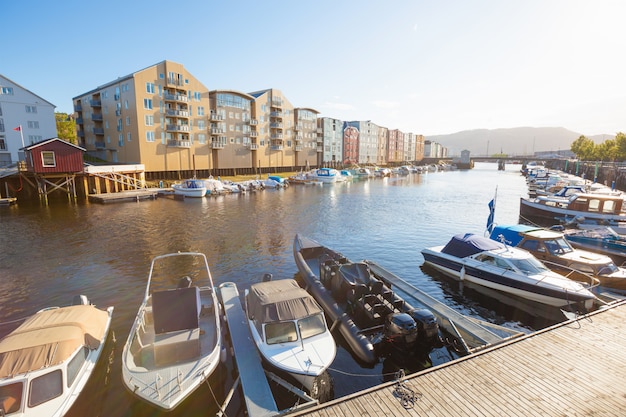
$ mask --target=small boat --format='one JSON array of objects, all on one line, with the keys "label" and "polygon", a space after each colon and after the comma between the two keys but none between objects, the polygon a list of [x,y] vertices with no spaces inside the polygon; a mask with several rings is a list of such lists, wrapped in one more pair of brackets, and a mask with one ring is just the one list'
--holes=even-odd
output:
[{"label": "small boat", "polygon": [[326,391],[322,386],[328,385],[329,375],[325,374],[327,369],[332,363],[336,354],[336,347],[334,339],[327,326],[323,310],[311,295],[292,279],[271,281],[271,275],[267,274],[263,282],[253,284],[245,293],[245,304],[248,323],[253,339],[261,355],[271,368],[288,374],[306,389],[316,399]]},{"label": "small boat", "polygon": [[610,226],[597,227],[586,229],[564,229],[564,238],[574,247],[606,255],[612,258],[615,263],[622,265],[626,260],[626,236],[618,233]]},{"label": "small boat", "polygon": [[329,168],[318,168],[318,169],[311,171],[308,175],[310,179],[324,183],[332,183],[339,182],[345,180],[341,175],[339,171],[335,169]]},{"label": "small boat", "polygon": [[599,225],[603,224],[608,225],[615,224],[626,221],[626,213],[622,212],[623,197],[619,196],[596,193],[581,193],[572,195],[568,198],[544,196],[533,199],[520,198],[520,218],[525,222],[532,220],[540,224],[551,226],[556,222],[567,222],[579,217],[584,217],[587,222],[594,222]]},{"label": "small boat", "polygon": [[[142,400],[163,410],[172,410],[199,387],[213,373],[220,361],[221,347],[220,309],[206,257],[203,253],[179,252],[156,256],[151,264],[144,298],[123,349],[122,358],[122,379],[127,389]],[[201,286],[192,285],[194,281],[205,284]],[[181,277],[176,285],[173,277]]]},{"label": "small boat", "polygon": [[288,183],[286,179],[282,177],[275,175],[268,175],[268,177],[264,182],[264,187],[267,188],[284,188],[288,186]]},{"label": "small boat", "polygon": [[184,196],[185,197],[204,197],[207,193],[207,188],[204,180],[198,179],[188,179],[180,183],[173,184],[172,187],[175,193],[175,194]]},{"label": "small boat", "polygon": [[357,168],[354,175],[359,178],[371,178],[375,176],[369,168]]},{"label": "small boat", "polygon": [[47,308],[39,311],[27,319],[17,328],[0,341],[0,416],[62,416],[66,414],[82,391],[94,369],[103,350],[110,326],[113,307],[109,307],[105,310],[98,309],[84,296],[76,296],[72,306]]},{"label": "small boat", "polygon": [[593,285],[598,282],[604,287],[622,290],[626,290],[626,269],[618,267],[609,256],[595,253],[582,249],[575,249],[568,243],[564,233],[556,230],[549,230],[527,225],[496,225],[490,235],[491,239],[526,250],[531,253],[548,267],[554,271],[574,280],[583,282]]},{"label": "small boat", "polygon": [[454,236],[446,245],[426,248],[421,251],[426,264],[455,279],[469,282],[533,301],[557,307],[562,307],[574,304],[591,310],[596,299],[589,287],[551,271],[528,251],[505,245],[488,238],[469,233]]},{"label": "small boat", "polygon": [[352,262],[340,253],[328,248],[309,238],[296,235],[293,246],[294,258],[299,271],[306,285],[306,289],[322,307],[327,317],[340,332],[357,360],[368,365],[376,364],[380,358],[389,356],[406,362],[442,343],[436,318],[430,310],[423,308],[414,308],[372,273],[369,265],[364,262]]}]

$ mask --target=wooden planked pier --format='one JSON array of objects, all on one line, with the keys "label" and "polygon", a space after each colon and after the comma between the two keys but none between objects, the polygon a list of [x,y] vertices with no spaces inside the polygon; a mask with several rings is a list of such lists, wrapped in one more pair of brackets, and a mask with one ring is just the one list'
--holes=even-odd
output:
[{"label": "wooden planked pier", "polygon": [[323,417],[396,415],[419,416],[520,416],[609,416],[626,415],[626,301],[621,301],[601,310],[501,344],[442,365],[408,376],[401,381],[389,382],[291,415],[302,415]]}]

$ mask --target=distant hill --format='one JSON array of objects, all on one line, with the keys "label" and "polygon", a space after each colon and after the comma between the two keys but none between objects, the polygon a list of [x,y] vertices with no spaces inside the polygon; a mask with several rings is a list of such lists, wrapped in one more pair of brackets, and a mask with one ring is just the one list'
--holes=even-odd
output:
[{"label": "distant hill", "polygon": [[[565,150],[569,150],[572,143],[583,134],[574,132],[561,127],[544,127],[540,128],[528,127],[520,127],[518,128],[496,129],[480,129],[464,131],[451,134],[426,136],[425,139],[437,142],[447,148],[450,156],[458,156],[462,150],[467,149],[473,156],[497,154],[501,152],[510,156],[534,154],[536,152],[543,152]],[[598,144],[608,139],[613,139],[614,135],[587,136]]]}]

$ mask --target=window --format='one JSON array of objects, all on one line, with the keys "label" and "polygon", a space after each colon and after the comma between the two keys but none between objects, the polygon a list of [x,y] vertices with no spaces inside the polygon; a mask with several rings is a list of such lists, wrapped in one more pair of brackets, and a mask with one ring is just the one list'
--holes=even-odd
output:
[{"label": "window", "polygon": [[198,142],[201,144],[206,144],[206,135],[204,134],[198,134]]},{"label": "window", "polygon": [[42,151],[41,153],[42,163],[44,167],[54,167],[56,166],[55,157],[55,153],[52,151]]},{"label": "window", "polygon": [[146,138],[147,142],[154,142],[155,140],[155,136],[153,131],[146,131]]},{"label": "window", "polygon": [[0,95],[13,95],[13,88],[11,87],[0,87]]},{"label": "window", "polygon": [[298,321],[298,325],[302,339],[304,339],[320,334],[324,333],[326,329],[324,318],[321,314],[315,314],[315,315],[304,318]]},{"label": "window", "polygon": [[6,151],[7,149],[6,145],[6,141],[4,137],[0,137],[0,151]]},{"label": "window", "polygon": [[144,108],[147,109],[151,110],[153,108],[152,99],[144,99]]},{"label": "window", "polygon": [[35,129],[39,129],[39,122],[37,121],[29,121],[27,122],[28,128]]},{"label": "window", "polygon": [[204,116],[205,114],[205,110],[203,106],[198,106],[197,111],[198,116]]},{"label": "window", "polygon": [[118,137],[118,146],[121,147],[124,145],[123,134],[119,134]]},{"label": "window", "polygon": [[145,122],[146,126],[153,126],[154,124],[154,116],[150,115],[146,115],[145,118]]},{"label": "window", "polygon": [[146,92],[152,94],[156,93],[155,92],[155,84],[150,82],[147,82],[146,85]]},{"label": "window", "polygon": [[37,113],[37,109],[36,106],[34,106],[26,105],[25,107],[26,113]]},{"label": "window", "polygon": [[0,386],[0,396],[3,400],[3,404],[8,408],[3,411],[8,415],[17,412],[21,407],[22,393],[23,389],[23,385],[22,381],[17,383],[7,385]]},{"label": "window", "polygon": [[127,142],[131,142],[131,132],[128,132],[127,135]]},{"label": "window", "polygon": [[62,374],[61,370],[59,369],[31,380],[28,401],[28,407],[33,407],[55,398],[61,395],[63,391]]},{"label": "window", "polygon": [[266,340],[267,344],[273,344],[289,342],[297,340],[297,336],[295,324],[294,322],[281,322],[277,323],[265,324],[265,332]]},{"label": "window", "polygon": [[67,386],[70,387],[73,383],[85,361],[88,355],[88,347],[83,347],[68,364],[67,371]]},{"label": "window", "polygon": [[128,115],[126,118],[126,125],[129,126],[130,126],[131,122],[131,119]]}]

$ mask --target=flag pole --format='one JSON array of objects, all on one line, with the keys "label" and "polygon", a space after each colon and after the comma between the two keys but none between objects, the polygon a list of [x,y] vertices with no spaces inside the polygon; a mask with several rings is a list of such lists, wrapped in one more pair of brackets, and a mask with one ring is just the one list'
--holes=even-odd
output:
[{"label": "flag pole", "polygon": [[20,123],[19,128],[21,139],[23,149],[25,146],[23,135],[23,131],[22,126]]}]

